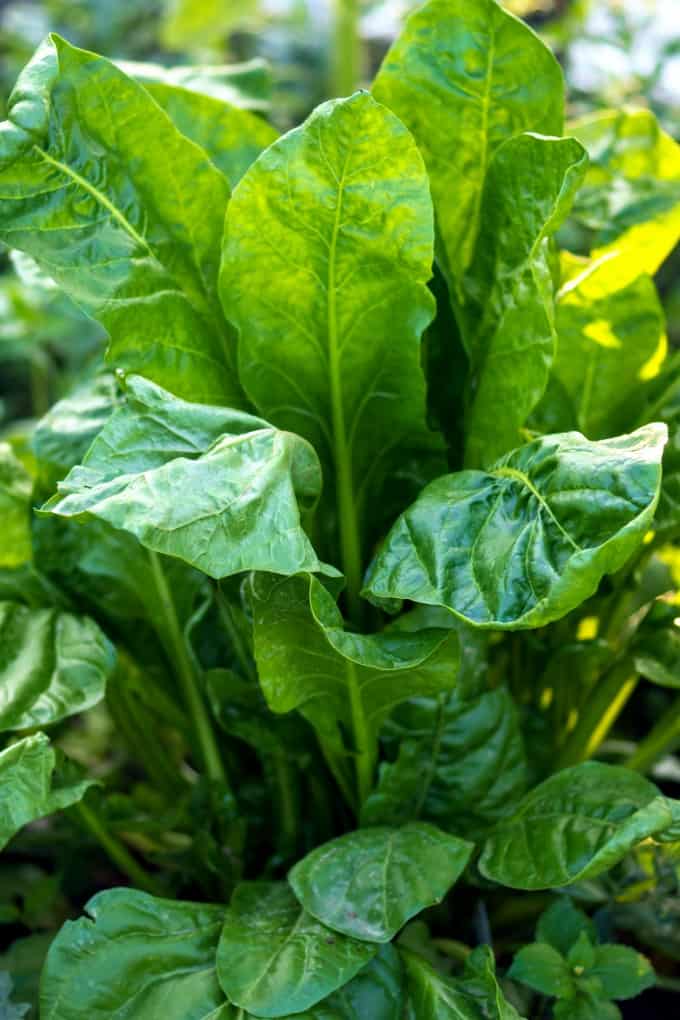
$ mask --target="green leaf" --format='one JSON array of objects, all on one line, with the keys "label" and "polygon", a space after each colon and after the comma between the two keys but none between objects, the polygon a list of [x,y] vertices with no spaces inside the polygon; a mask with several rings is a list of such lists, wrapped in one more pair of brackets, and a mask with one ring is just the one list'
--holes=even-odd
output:
[{"label": "green leaf", "polygon": [[621,1020],[621,1012],[614,1004],[604,999],[599,999],[583,995],[578,995],[574,998],[557,1002],[554,1007],[554,1020]]},{"label": "green leaf", "polygon": [[500,822],[485,842],[479,864],[482,874],[492,880],[515,889],[544,889],[564,886],[583,879],[592,878],[611,868],[639,843],[670,828],[674,820],[670,804],[651,783],[627,769],[595,762],[587,762],[563,770],[540,784],[525,797],[513,815]]},{"label": "green leaf", "polygon": [[92,707],[104,697],[107,681],[115,666],[115,650],[96,623],[87,617],[80,617],[50,609],[31,609],[13,602],[0,601],[0,731],[44,727]]},{"label": "green leaf", "polygon": [[591,166],[577,200],[575,212],[594,233],[591,258],[605,262],[599,276],[599,287],[606,282],[611,290],[624,288],[642,273],[653,275],[680,239],[680,146],[662,130],[651,111],[627,109],[594,114],[569,124],[569,130],[586,148],[590,156]]},{"label": "green leaf", "polygon": [[227,1020],[231,1014],[218,1012],[224,1001],[215,973],[215,955],[225,908],[212,905],[159,899],[137,890],[120,888],[99,893],[85,906],[88,916],[65,924],[53,942],[47,957],[41,984],[41,1020],[110,1020],[115,1016],[150,1020]]},{"label": "green leaf", "polygon": [[528,772],[515,704],[507,689],[498,688],[471,698],[464,697],[458,689],[448,696],[440,698],[417,698],[397,708],[389,723],[389,736],[399,740],[397,760],[382,765],[377,786],[362,808],[362,824],[398,825],[418,817],[432,822],[444,829],[475,840],[484,834],[497,820],[510,812],[527,788]]},{"label": "green leaf", "polygon": [[666,687],[680,688],[680,628],[673,623],[669,626],[642,628],[633,646],[635,671],[652,682]]},{"label": "green leaf", "polygon": [[430,177],[438,225],[450,277],[460,281],[472,258],[479,227],[482,195],[489,164],[500,143],[525,130],[550,135],[562,135],[564,101],[562,72],[555,58],[532,31],[493,0],[432,0],[410,16],[402,33],[388,53],[372,87],[376,98],[394,111],[411,130],[423,154]]},{"label": "green leaf", "polygon": [[652,966],[646,957],[625,945],[607,945],[595,946],[595,962],[586,975],[590,978],[596,978],[601,983],[603,996],[609,999],[626,999],[635,997],[655,983],[655,974]]},{"label": "green leaf", "polygon": [[220,285],[226,316],[238,327],[240,376],[248,395],[267,419],[310,440],[319,454],[324,471],[326,500],[337,499],[349,587],[360,586],[362,526],[387,474],[402,466],[407,455],[437,448],[440,442],[426,427],[425,383],[420,363],[420,336],[434,314],[434,302],[426,284],[432,272],[433,238],[432,211],[426,172],[413,139],[395,116],[364,93],[321,105],[304,124],[274,143],[247,172],[235,191],[227,213]]},{"label": "green leaf", "polygon": [[404,992],[403,968],[400,957],[392,945],[386,944],[381,946],[376,956],[350,981],[321,1004],[329,1009],[338,1020],[403,1020]]},{"label": "green leaf", "polygon": [[220,0],[166,0],[166,12],[161,25],[161,40],[165,49],[183,51],[195,49],[219,48],[231,31],[243,20],[253,16],[256,10],[254,0],[232,0],[227,6]]},{"label": "green leaf", "polygon": [[8,443],[0,442],[0,520],[2,520],[2,535],[0,539],[0,568],[15,568],[31,560],[30,509],[33,486],[32,480],[28,472],[14,454]]},{"label": "green leaf", "polygon": [[223,990],[232,1003],[261,1017],[279,1017],[309,1009],[353,978],[376,953],[376,946],[334,933],[319,923],[301,908],[289,886],[284,883],[248,882],[237,886],[227,911],[217,953],[217,971]]},{"label": "green leaf", "polygon": [[165,85],[183,89],[244,109],[257,110],[267,110],[270,105],[272,86],[272,74],[267,62],[258,57],[238,64],[207,65],[193,64],[170,67],[154,63],[133,61],[116,61],[117,66],[127,75],[147,87],[155,85]]},{"label": "green leaf", "polygon": [[0,185],[3,195],[0,238],[26,252],[90,315],[101,322],[110,335],[109,360],[117,366],[146,374],[178,394],[202,401],[241,405],[243,398],[236,376],[234,338],[223,317],[217,294],[217,277],[223,218],[229,196],[228,182],[202,151],[179,132],[146,91],[106,59],[75,48],[54,34],[43,43],[19,79],[9,102],[9,120],[0,127]]},{"label": "green leaf", "polygon": [[516,954],[508,973],[509,977],[526,985],[541,994],[561,998],[572,997],[576,991],[569,966],[563,956],[550,945],[537,942],[523,947]]},{"label": "green leaf", "polygon": [[40,732],[16,742],[0,753],[0,850],[24,825],[77,803],[94,783],[94,780],[76,780],[57,769],[57,757],[46,736]]},{"label": "green leaf", "polygon": [[261,685],[270,708],[277,713],[298,709],[327,741],[342,749],[341,728],[351,734],[353,726],[352,697],[357,699],[371,741],[376,738],[384,720],[395,705],[417,694],[435,694],[454,686],[458,661],[458,645],[455,632],[435,628],[408,634],[392,627],[372,636],[345,631],[341,614],[329,593],[313,578],[292,578],[285,581],[270,576],[256,575],[251,582],[255,656]]},{"label": "green leaf", "polygon": [[302,527],[300,513],[314,506],[322,484],[317,458],[307,443],[290,433],[280,432],[261,420],[234,410],[184,402],[139,376],[127,378],[127,401],[115,411],[85,456],[84,462],[69,473],[42,511],[68,518],[96,518],[135,536],[146,548],[176,557],[216,578],[247,570],[265,570],[284,573],[312,570],[336,571],[321,565]]},{"label": "green leaf", "polygon": [[376,599],[406,599],[447,608],[475,625],[506,630],[541,626],[566,614],[594,592],[602,576],[621,567],[641,541],[653,518],[661,479],[660,462],[667,431],[664,425],[649,425],[627,436],[595,443],[574,432],[540,438],[503,457],[489,472],[466,471],[440,478],[429,485],[415,503],[397,520],[367,574],[366,593]]},{"label": "green leaf", "polygon": [[534,421],[546,431],[577,428],[591,439],[598,439],[622,432],[639,419],[642,385],[654,370],[667,345],[664,315],[654,283],[648,276],[641,276],[624,288],[613,291],[596,287],[598,270],[587,269],[585,273],[587,292],[582,278],[577,277],[565,285],[558,300],[556,325],[559,338],[556,355],[548,388],[534,415]]},{"label": "green leaf", "polygon": [[585,933],[593,944],[597,939],[595,925],[585,913],[576,907],[570,898],[566,896],[561,896],[541,915],[536,930],[536,940],[541,943],[548,944],[565,958],[582,933]]},{"label": "green leaf", "polygon": [[440,902],[462,873],[472,853],[473,845],[425,823],[415,822],[398,829],[382,827],[359,829],[319,846],[294,866],[288,877],[295,894],[308,912],[334,930],[369,942],[389,942],[408,921],[427,907]]},{"label": "green leaf", "polygon": [[462,978],[452,979],[439,974],[421,958],[410,952],[402,952],[406,970],[409,995],[409,1008],[406,1015],[407,1020],[497,1020],[522,1020],[512,1005],[505,999],[496,979],[493,957],[488,947],[479,947],[468,958]]},{"label": "green leaf", "polygon": [[465,464],[470,467],[486,467],[520,442],[520,430],[545,390],[556,344],[556,336],[549,240],[565,218],[585,170],[587,157],[581,145],[572,139],[548,139],[526,134],[505,142],[497,151],[489,167],[482,202],[479,234],[474,257],[463,282],[466,299],[463,338],[470,356],[473,396],[466,420]]},{"label": "green leaf", "polygon": [[3,1020],[22,1020],[30,1010],[30,1004],[19,1004],[13,1001],[11,997],[13,985],[12,976],[8,973],[4,971],[0,971],[0,1015]]}]

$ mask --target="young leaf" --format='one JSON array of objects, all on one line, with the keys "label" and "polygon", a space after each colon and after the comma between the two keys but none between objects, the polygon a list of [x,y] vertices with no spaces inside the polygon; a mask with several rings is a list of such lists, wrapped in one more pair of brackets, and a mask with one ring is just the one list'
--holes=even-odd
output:
[{"label": "young leaf", "polygon": [[499,823],[485,842],[479,864],[482,874],[492,880],[516,889],[544,889],[564,886],[580,880],[594,877],[611,868],[639,843],[670,828],[673,823],[673,812],[670,804],[651,783],[627,769],[595,762],[587,762],[563,770],[543,782],[525,797],[513,815]]},{"label": "young leaf", "polygon": [[526,985],[541,994],[562,998],[572,997],[575,993],[575,985],[566,959],[550,945],[538,942],[523,947],[518,951],[508,972],[509,977]]},{"label": "young leaf", "polygon": [[503,457],[488,472],[466,471],[440,478],[428,486],[416,502],[397,520],[368,572],[365,591],[375,599],[406,599],[447,608],[475,625],[507,630],[540,626],[560,618],[591,595],[604,574],[616,571],[638,546],[654,515],[661,479],[660,462],[667,433],[664,425],[649,425],[627,436],[595,443],[574,432],[540,438]]},{"label": "young leaf", "polygon": [[536,930],[536,942],[547,944],[551,946],[565,958],[581,934],[585,933],[593,945],[597,940],[595,925],[585,913],[576,907],[570,898],[566,896],[561,896],[541,915]]},{"label": "young leaf", "polygon": [[622,1020],[621,1012],[614,1004],[606,1000],[580,994],[574,998],[558,1001],[554,1006],[554,1020]]},{"label": "young leaf", "polygon": [[294,866],[288,877],[295,894],[308,912],[334,930],[370,942],[389,942],[407,921],[432,904],[440,902],[462,873],[473,850],[472,844],[421,822],[414,822],[399,829],[380,827],[359,829],[318,847]]},{"label": "young leaf", "polygon": [[492,953],[487,947],[479,947],[468,958],[462,978],[454,979],[443,976],[432,968],[421,958],[410,952],[402,952],[406,969],[409,998],[406,1020],[496,1020],[523,1020],[504,996],[497,982]]},{"label": "young leaf", "polygon": [[20,566],[31,559],[30,513],[30,505],[33,488],[32,480],[28,472],[14,454],[8,443],[0,442],[0,520],[2,520],[2,535],[0,539],[0,568],[12,568]]},{"label": "young leaf", "polygon": [[435,694],[454,686],[459,656],[455,631],[431,629],[408,634],[389,628],[377,635],[364,635],[345,631],[340,612],[331,596],[315,578],[293,578],[286,580],[258,574],[252,580],[251,589],[255,650],[260,682],[271,710],[284,713],[298,708],[324,738],[342,750],[340,728],[351,734],[357,714],[365,725],[363,751],[372,747],[384,720],[395,705],[417,694]]},{"label": "young leaf", "polygon": [[[217,294],[217,273],[223,218],[229,196],[228,182],[200,148],[183,136],[144,89],[105,59],[78,49],[53,34],[43,43],[19,79],[9,102],[9,118],[0,129],[0,183],[3,193],[0,238],[31,255],[89,315],[99,320],[111,336],[109,359],[119,367],[143,372],[177,393],[199,400],[241,406],[243,397],[237,380],[232,332],[224,321]],[[125,109],[124,128],[118,111]]]},{"label": "young leaf", "polygon": [[139,376],[127,378],[127,401],[114,413],[87,453],[82,466],[74,468],[42,510],[66,518],[94,517],[135,536],[146,548],[176,557],[216,578],[247,570],[265,570],[290,574],[306,570],[336,571],[322,567],[301,525],[301,512],[314,506],[322,485],[318,461],[311,447],[297,436],[274,429],[265,422],[241,412],[185,402]]},{"label": "young leaf", "polygon": [[113,671],[115,660],[114,648],[93,620],[52,609],[30,609],[13,602],[0,601],[0,731],[47,726],[92,707],[103,698],[107,680]]},{"label": "young leaf", "polygon": [[115,1016],[133,1017],[137,1020],[230,1020],[230,1013],[218,1011],[225,1000],[216,978],[215,955],[225,908],[212,905],[159,899],[137,890],[120,888],[101,892],[86,904],[87,917],[66,923],[54,940],[47,957],[41,983],[41,1017],[45,1020],[108,1020]]},{"label": "young leaf", "polygon": [[57,760],[55,752],[44,734],[38,733],[15,742],[0,753],[0,850],[24,825],[77,803],[96,781],[92,780],[75,781],[69,776],[61,776],[57,767]]},{"label": "young leaf", "polygon": [[483,836],[497,820],[510,812],[526,790],[528,776],[526,760],[515,704],[507,689],[499,688],[471,698],[464,698],[458,690],[440,699],[419,697],[397,708],[389,723],[389,734],[400,741],[396,762],[382,764],[377,786],[364,805],[361,818],[364,825],[397,825],[421,817],[448,831],[473,839]]},{"label": "young leaf", "polygon": [[601,984],[603,997],[610,999],[626,999],[635,997],[655,983],[654,970],[646,957],[627,946],[606,944],[595,947],[594,965],[587,972],[588,978],[596,978]]},{"label": "young leaf", "polygon": [[553,301],[553,284],[549,256],[549,238],[563,222],[585,171],[587,157],[581,145],[573,139],[550,139],[524,134],[505,142],[495,153],[488,170],[482,202],[479,234],[474,258],[464,278],[465,303],[463,336],[471,361],[473,397],[466,422],[465,464],[470,467],[486,467],[520,442],[520,430],[545,390],[555,348],[556,336]]},{"label": "young leaf", "polygon": [[230,203],[226,223],[220,285],[225,314],[238,327],[241,381],[259,411],[277,426],[300,434],[314,444],[322,463],[329,497],[337,498],[345,571],[352,592],[360,585],[362,528],[368,499],[376,500],[384,475],[410,451],[428,450],[438,443],[426,427],[425,385],[420,363],[420,336],[434,314],[434,303],[426,284],[432,272],[433,238],[432,211],[426,172],[413,139],[395,116],[363,92],[320,106],[305,123],[273,144],[241,180]]},{"label": "young leaf", "polygon": [[430,177],[438,224],[450,276],[459,281],[471,261],[479,226],[482,194],[489,165],[496,149],[503,141],[525,130],[550,135],[562,134],[564,98],[562,72],[553,55],[527,26],[501,8],[495,0],[432,0],[410,16],[402,33],[387,54],[373,86],[374,95],[400,117],[413,134],[423,154]]},{"label": "young leaf", "polygon": [[337,934],[324,927],[303,910],[287,883],[247,882],[237,887],[227,910],[217,953],[217,971],[223,990],[232,1003],[260,1017],[281,1017],[309,1009],[353,978],[376,953],[377,946]]}]

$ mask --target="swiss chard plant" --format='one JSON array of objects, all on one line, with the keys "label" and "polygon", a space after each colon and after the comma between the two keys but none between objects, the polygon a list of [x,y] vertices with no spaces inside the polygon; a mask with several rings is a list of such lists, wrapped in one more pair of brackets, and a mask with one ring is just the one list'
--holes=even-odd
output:
[{"label": "swiss chard plant", "polygon": [[521,1017],[608,1020],[656,979],[645,948],[666,973],[680,954],[680,802],[644,775],[680,743],[680,634],[680,552],[680,360],[669,350],[654,275],[680,236],[680,149],[646,110],[614,111],[564,126],[564,86],[559,64],[532,31],[493,0],[431,0],[408,20],[369,90],[327,102],[282,138],[262,117],[258,73],[115,64],[51,34],[18,78],[0,132],[0,238],[31,267],[36,287],[55,284],[108,334],[107,359],[21,436],[0,445],[0,845],[0,919],[20,932],[0,962],[0,1013],[57,1020],[241,1020],[295,1016],[303,1020],[516,1020]]}]

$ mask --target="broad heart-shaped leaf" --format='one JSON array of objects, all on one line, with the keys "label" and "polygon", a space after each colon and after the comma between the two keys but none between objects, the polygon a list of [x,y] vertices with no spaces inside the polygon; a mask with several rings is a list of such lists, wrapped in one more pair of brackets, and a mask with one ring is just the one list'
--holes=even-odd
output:
[{"label": "broad heart-shaped leaf", "polygon": [[81,617],[51,609],[31,609],[13,602],[0,601],[0,731],[46,726],[92,707],[103,698],[107,681],[115,666],[115,650],[96,623],[87,617]]},{"label": "broad heart-shaped leaf", "polygon": [[62,775],[58,766],[56,754],[45,735],[38,732],[12,744],[0,753],[0,850],[4,847],[9,841],[24,825],[77,803],[94,783],[94,780],[76,780],[66,772]]},{"label": "broad heart-shaped leaf", "polygon": [[463,339],[469,353],[474,394],[466,418],[465,464],[470,467],[486,467],[520,442],[520,430],[546,388],[556,341],[549,239],[565,218],[585,169],[587,158],[584,150],[574,139],[552,139],[523,134],[500,145],[490,164],[483,193],[479,233],[474,258],[464,278]]},{"label": "broad heart-shaped leaf", "polygon": [[462,977],[456,979],[447,977],[437,972],[422,958],[409,951],[403,951],[402,955],[406,969],[409,1003],[406,1014],[406,1020],[488,1020],[523,1020],[504,996],[496,978],[494,960],[491,950],[487,947],[478,947],[468,957]]},{"label": "broad heart-shaped leaf", "polygon": [[381,946],[377,955],[350,981],[321,1004],[332,1012],[334,1020],[403,1020],[404,998],[405,994],[403,968],[399,955],[391,944]]},{"label": "broad heart-shaped leaf", "polygon": [[602,576],[618,569],[638,546],[654,515],[661,478],[660,463],[667,430],[657,423],[615,439],[592,443],[576,432],[539,438],[502,458],[488,472],[465,471],[440,478],[429,485],[415,503],[397,520],[368,572],[365,591],[376,600],[408,599],[430,605],[443,606],[477,626],[507,629],[538,627],[561,617],[594,593]]},{"label": "broad heart-shaped leaf", "polygon": [[316,579],[304,577],[285,579],[256,574],[251,581],[251,602],[253,615],[255,656],[261,685],[270,708],[276,712],[300,711],[326,740],[342,749],[341,727],[348,735],[353,732],[352,698],[361,706],[370,747],[376,737],[384,720],[395,705],[416,694],[432,694],[451,689],[455,684],[458,661],[458,644],[455,632],[437,628],[408,634],[389,628],[376,635],[362,635],[345,630],[340,612],[331,596]]},{"label": "broad heart-shaped leaf", "polygon": [[511,136],[527,130],[553,136],[562,134],[564,95],[562,73],[555,58],[532,31],[493,0],[432,0],[410,16],[402,33],[388,53],[373,85],[375,97],[395,112],[412,132],[428,167],[447,275],[458,282],[472,259],[479,225],[482,193],[489,164],[497,147]]},{"label": "broad heart-shaped leaf", "polygon": [[[592,439],[599,439],[625,431],[639,420],[642,384],[653,376],[664,356],[667,345],[664,315],[655,286],[650,277],[642,275],[622,289],[609,290],[609,261],[594,265],[587,263],[581,276],[568,281],[559,293],[556,307],[557,349],[547,389],[534,414],[532,424],[547,432],[576,428]],[[603,271],[606,275],[598,287],[598,278]]]},{"label": "broad heart-shaped leaf", "polygon": [[508,972],[509,977],[526,985],[543,995],[561,998],[572,997],[575,993],[573,976],[567,960],[551,945],[537,942],[524,946],[518,951]]},{"label": "broad heart-shaped leaf", "polygon": [[397,825],[419,817],[434,823],[443,829],[474,840],[485,834],[494,823],[512,810],[526,790],[528,779],[527,763],[515,704],[507,689],[502,687],[466,698],[458,687],[453,693],[435,698],[417,697],[397,708],[385,728],[386,733],[399,746],[396,761],[382,764],[378,783],[362,808],[362,825]]},{"label": "broad heart-shaped leaf", "polygon": [[28,472],[15,455],[8,443],[0,442],[0,519],[2,523],[2,533],[0,537],[0,568],[12,568],[20,566],[31,559],[30,515],[30,504],[33,487],[32,480]]},{"label": "broad heart-shaped leaf", "polygon": [[512,815],[499,823],[485,842],[479,864],[482,875],[512,888],[531,890],[559,887],[584,879],[594,877],[612,867],[640,842],[671,828],[674,820],[672,806],[651,783],[628,769],[596,762],[587,762],[561,771],[540,784],[526,796]]},{"label": "broad heart-shaped leaf", "polygon": [[233,188],[260,153],[278,137],[278,132],[265,121],[249,111],[174,85],[148,83],[145,87],[169,116],[179,131],[206,151],[214,163],[223,173]]},{"label": "broad heart-shaped leaf", "polygon": [[474,845],[425,823],[413,822],[401,828],[371,827],[348,833],[315,849],[293,867],[288,877],[295,894],[308,912],[334,930],[369,942],[389,942],[406,922],[426,908],[441,901],[462,873],[472,853]]},{"label": "broad heart-shaped leaf", "polygon": [[609,268],[603,267],[600,283],[609,276],[610,289],[623,288],[643,273],[653,275],[680,238],[680,146],[662,130],[651,111],[641,109],[613,111],[595,114],[569,124],[569,130],[586,148],[590,157],[591,166],[575,204],[575,213],[594,233],[591,255],[594,260],[607,260]]},{"label": "broad heart-shaped leaf", "polygon": [[[328,497],[338,496],[344,545],[353,545],[370,500],[375,501],[383,478],[411,452],[427,450],[440,443],[426,427],[425,383],[420,363],[420,336],[434,314],[434,303],[426,284],[432,272],[433,218],[426,171],[414,141],[398,119],[364,92],[321,105],[304,124],[274,143],[248,171],[234,192],[226,218],[220,289],[226,316],[238,327],[240,378],[259,411],[276,426],[294,431],[312,442],[321,458]],[[352,570],[359,572],[360,549],[345,549]]]},{"label": "broad heart-shaped leaf", "polygon": [[302,570],[335,570],[322,567],[302,527],[301,513],[314,505],[321,489],[321,473],[314,450],[297,436],[274,429],[265,422],[239,411],[185,402],[139,376],[127,378],[127,401],[115,411],[86,454],[83,465],[74,468],[42,510],[68,518],[94,517],[131,534],[150,550],[174,556],[216,578],[247,570],[262,570],[292,574]]},{"label": "broad heart-shaped leaf", "polygon": [[88,916],[65,924],[52,944],[43,971],[41,987],[41,1017],[45,1020],[109,1020],[113,1017],[133,1017],[138,1020],[231,1020],[229,1012],[218,1012],[225,1000],[216,977],[215,957],[225,909],[219,906],[159,899],[137,890],[120,888],[99,893],[85,906]]},{"label": "broad heart-shaped leaf", "polygon": [[281,1017],[311,1008],[355,976],[376,953],[377,946],[341,935],[329,930],[304,911],[286,883],[246,882],[237,887],[227,910],[217,953],[217,972],[222,988],[230,1001],[259,1017]]},{"label": "broad heart-shaped leaf", "polygon": [[217,276],[223,217],[229,197],[229,184],[203,151],[179,132],[145,89],[105,59],[78,49],[53,34],[44,42],[18,80],[9,102],[9,120],[0,126],[0,186],[3,198],[0,219],[0,238],[30,254],[87,313],[103,324],[110,336],[109,358],[116,366],[146,374],[178,394],[202,401],[238,405],[244,400],[237,379],[232,332],[224,320],[217,295]]}]

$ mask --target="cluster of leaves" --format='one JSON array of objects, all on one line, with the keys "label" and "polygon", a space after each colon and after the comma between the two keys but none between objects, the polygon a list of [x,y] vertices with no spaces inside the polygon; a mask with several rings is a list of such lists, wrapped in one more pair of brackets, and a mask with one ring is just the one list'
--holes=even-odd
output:
[{"label": "cluster of leaves", "polygon": [[[667,957],[680,954],[655,914],[655,896],[677,904],[680,803],[641,775],[680,738],[680,706],[673,704],[621,764],[592,760],[636,688],[644,692],[679,687],[678,556],[672,543],[680,528],[680,361],[670,352],[653,276],[680,237],[680,149],[647,111],[597,114],[565,128],[561,68],[538,38],[494,0],[432,0],[411,17],[368,91],[320,105],[301,126],[280,137],[261,116],[261,74],[258,68],[175,69],[116,64],[50,35],[22,71],[0,128],[0,238],[24,254],[25,272],[50,277],[108,336],[107,361],[34,425],[0,446],[0,841],[29,886],[44,890],[37,928],[52,931],[94,889],[84,917],[66,922],[53,939],[20,938],[3,960],[15,981],[0,983],[0,1004],[20,1016],[33,1007],[34,963],[42,958],[41,1015],[47,1019],[300,1017],[302,1020],[511,1020],[543,1009],[517,983],[558,998],[555,1017],[617,1016],[612,1005],[651,983],[650,964],[623,945],[598,945],[592,925],[562,900],[539,923],[537,944],[520,949],[508,975],[497,976],[517,945],[511,910],[525,904],[530,922],[541,908],[531,893],[565,888],[596,903],[611,931],[636,930]],[[0,896],[7,922],[23,926],[36,915],[35,897],[17,894],[15,881]],[[579,255],[559,247],[562,237],[580,236]]]}]

